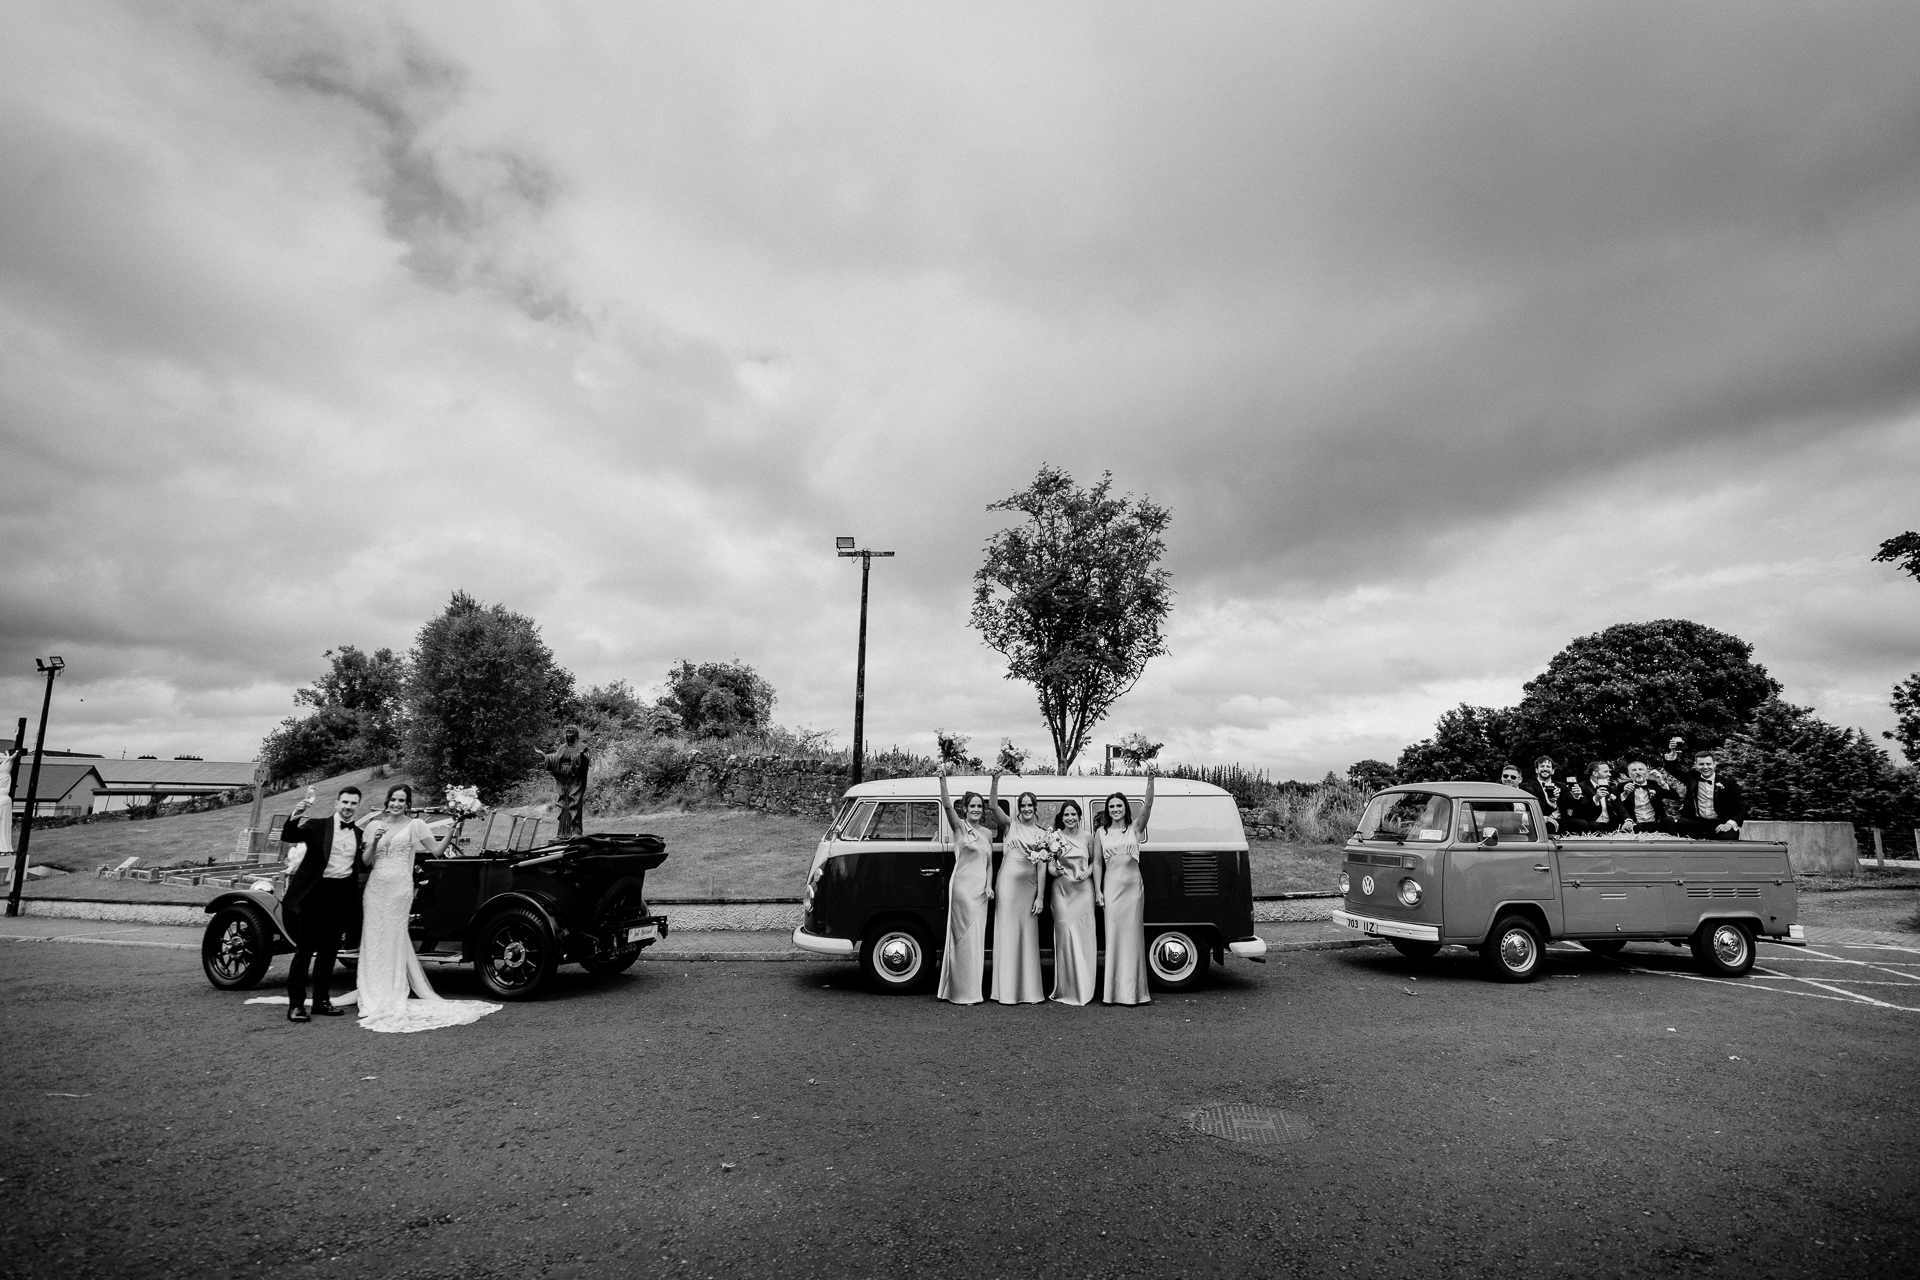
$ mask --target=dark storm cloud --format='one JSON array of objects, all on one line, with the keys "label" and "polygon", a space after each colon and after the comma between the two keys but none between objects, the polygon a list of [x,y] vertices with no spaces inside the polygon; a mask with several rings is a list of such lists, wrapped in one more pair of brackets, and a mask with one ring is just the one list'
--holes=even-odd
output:
[{"label": "dark storm cloud", "polygon": [[[1031,736],[1031,701],[965,628],[965,599],[998,500],[1049,461],[1172,506],[1176,645],[1118,713],[1197,756],[1259,760],[1307,774],[1407,741],[1453,700],[1503,702],[1570,637],[1631,616],[1695,616],[1753,639],[1793,692],[1853,718],[1883,704],[1909,614],[1861,558],[1919,470],[1913,418],[1920,385],[1920,106],[1912,6],[1225,5],[627,6],[553,5],[311,5],[192,10],[73,4],[23,24],[1,58],[0,341],[0,528],[17,554],[1,574],[0,647],[81,653],[102,735],[161,724],[253,743],[331,644],[403,645],[456,585],[533,613],[583,679],[654,680],[672,658],[744,657],[778,677],[783,717],[835,724],[843,709],[853,579],[826,543],[841,532],[902,553],[875,574],[874,732],[909,742],[938,723]],[[1522,576],[1533,592],[1486,590],[1490,569]]]}]

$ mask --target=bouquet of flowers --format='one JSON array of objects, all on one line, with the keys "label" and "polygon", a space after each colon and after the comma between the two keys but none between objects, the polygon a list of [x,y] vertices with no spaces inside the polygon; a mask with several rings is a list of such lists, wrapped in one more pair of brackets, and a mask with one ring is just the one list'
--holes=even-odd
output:
[{"label": "bouquet of flowers", "polygon": [[1045,862],[1051,875],[1071,878],[1071,872],[1060,860],[1068,850],[1069,845],[1065,838],[1058,831],[1048,831],[1040,849],[1034,852],[1035,862]]},{"label": "bouquet of flowers", "polygon": [[483,814],[486,808],[479,799],[477,787],[458,787],[450,786],[446,788],[444,807],[457,818],[465,820]]},{"label": "bouquet of flowers", "polygon": [[443,808],[453,816],[453,823],[442,846],[442,856],[454,857],[461,856],[460,835],[465,822],[486,812],[486,807],[479,798],[477,787],[473,786],[461,787],[449,786],[445,788]]}]

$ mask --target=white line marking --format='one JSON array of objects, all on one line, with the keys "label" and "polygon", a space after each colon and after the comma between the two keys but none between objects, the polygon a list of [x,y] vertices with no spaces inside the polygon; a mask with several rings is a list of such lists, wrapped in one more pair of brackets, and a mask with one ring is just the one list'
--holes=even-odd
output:
[{"label": "white line marking", "polygon": [[1862,1004],[1901,1011],[1920,1013],[1920,1008],[1901,1006],[1850,993],[1829,995],[1789,988],[1778,988],[1766,985],[1679,972],[1641,969],[1628,966],[1626,972],[1645,974],[1728,986],[1739,990],[1762,991],[1772,994],[1787,994],[1857,1005]]},{"label": "white line marking", "polygon": [[[1842,957],[1824,957],[1899,977],[1908,976],[1876,964],[1871,964],[1865,961],[1853,960]],[[1824,956],[1825,953],[1809,949],[1809,955]]]}]

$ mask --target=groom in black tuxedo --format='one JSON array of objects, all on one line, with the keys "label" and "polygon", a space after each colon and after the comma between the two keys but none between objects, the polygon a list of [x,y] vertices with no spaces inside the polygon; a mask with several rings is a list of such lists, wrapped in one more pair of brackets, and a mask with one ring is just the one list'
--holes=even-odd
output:
[{"label": "groom in black tuxedo", "polygon": [[281,840],[286,844],[304,843],[307,852],[291,874],[283,902],[283,918],[296,947],[288,977],[290,1022],[310,1022],[306,1004],[310,963],[313,968],[313,1013],[330,1017],[344,1013],[330,1002],[330,988],[337,952],[358,921],[361,907],[362,833],[351,822],[362,798],[358,787],[346,786],[337,795],[335,813],[327,818],[303,819],[310,801],[303,798],[283,826]]}]

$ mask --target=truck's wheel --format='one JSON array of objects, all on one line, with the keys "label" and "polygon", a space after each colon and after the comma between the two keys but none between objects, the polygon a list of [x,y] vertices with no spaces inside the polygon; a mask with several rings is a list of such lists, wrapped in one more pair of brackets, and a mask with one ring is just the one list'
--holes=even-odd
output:
[{"label": "truck's wheel", "polygon": [[492,995],[503,1000],[522,1000],[530,998],[545,984],[558,963],[558,946],[542,916],[528,907],[508,907],[487,922],[479,936],[474,967],[482,983]]},{"label": "truck's wheel", "polygon": [[935,976],[931,941],[923,927],[911,921],[900,921],[877,926],[869,930],[860,947],[860,966],[869,985],[874,990],[891,994],[908,994],[924,989]]},{"label": "truck's wheel", "polygon": [[1403,956],[1411,960],[1422,961],[1430,960],[1437,955],[1440,949],[1440,944],[1399,938],[1388,938],[1389,943]]},{"label": "truck's wheel", "polygon": [[1150,988],[1165,992],[1181,992],[1197,987],[1207,971],[1210,956],[1189,932],[1171,928],[1152,935],[1146,943]]},{"label": "truck's wheel", "polygon": [[1610,957],[1618,955],[1626,945],[1625,940],[1615,939],[1593,939],[1582,941],[1581,945],[1587,950],[1596,954]]},{"label": "truck's wheel", "polygon": [[212,985],[219,990],[249,989],[257,985],[266,972],[272,960],[274,931],[271,921],[259,907],[250,903],[240,903],[222,909],[212,917],[203,936],[202,949],[203,970]]},{"label": "truck's wheel", "polygon": [[1481,960],[1490,977],[1498,981],[1513,983],[1531,982],[1539,976],[1544,966],[1544,944],[1537,926],[1522,915],[1510,915],[1499,918],[1481,948]]},{"label": "truck's wheel", "polygon": [[1697,965],[1708,975],[1730,978],[1742,977],[1750,971],[1755,961],[1755,947],[1752,935],[1744,925],[1728,921],[1710,922],[1701,925],[1689,942]]}]

